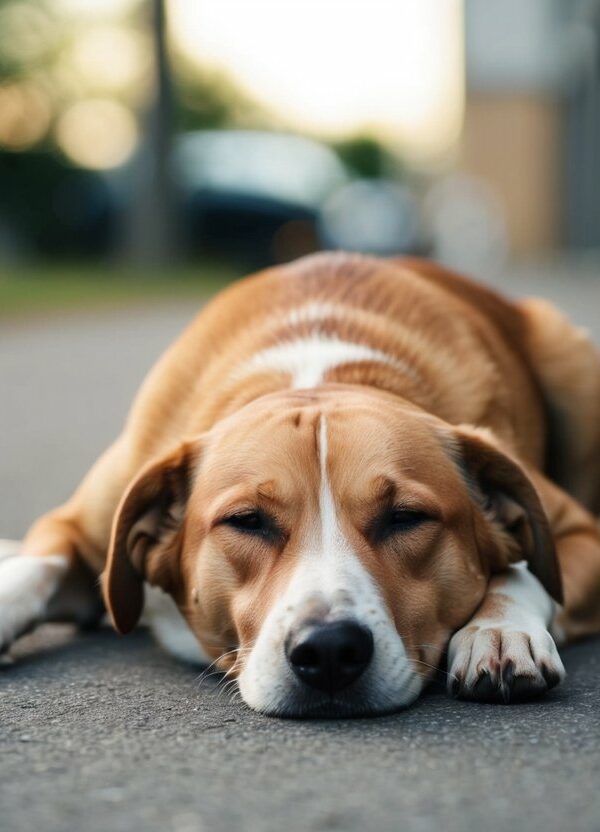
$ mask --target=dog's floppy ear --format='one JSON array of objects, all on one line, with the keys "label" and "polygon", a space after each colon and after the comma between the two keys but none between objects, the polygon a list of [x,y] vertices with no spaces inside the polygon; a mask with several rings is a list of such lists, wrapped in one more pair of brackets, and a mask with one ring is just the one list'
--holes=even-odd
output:
[{"label": "dog's floppy ear", "polygon": [[191,487],[195,465],[201,452],[201,440],[194,440],[181,444],[174,452],[148,465],[128,487],[115,514],[106,567],[102,577],[103,596],[115,629],[123,635],[133,629],[141,615],[144,599],[143,583],[146,581],[170,593],[176,592],[179,579],[179,559],[182,535],[182,523]]},{"label": "dog's floppy ear", "polygon": [[500,563],[496,563],[496,568],[506,567],[509,563],[525,558],[531,572],[538,578],[548,592],[560,604],[563,598],[562,585],[551,529],[536,489],[522,467],[497,446],[491,435],[487,431],[460,425],[453,433],[454,439],[458,444],[459,463],[472,494],[496,532],[495,539],[499,541]]}]

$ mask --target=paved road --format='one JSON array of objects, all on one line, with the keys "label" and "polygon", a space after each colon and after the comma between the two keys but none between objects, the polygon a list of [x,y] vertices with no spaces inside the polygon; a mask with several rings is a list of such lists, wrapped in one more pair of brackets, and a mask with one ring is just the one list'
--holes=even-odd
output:
[{"label": "paved road", "polygon": [[[212,679],[199,685],[197,671],[178,664],[155,647],[144,631],[122,640],[107,630],[76,636],[69,627],[47,627],[18,644],[15,665],[0,671],[0,829],[7,831],[110,830],[252,832],[330,830],[429,832],[505,831],[513,827],[542,832],[592,832],[600,829],[600,638],[565,651],[569,681],[542,702],[510,707],[456,703],[446,699],[440,684],[408,712],[379,719],[330,722],[281,721],[260,717],[226,696]],[[0,536],[20,536],[35,515],[65,498],[89,464],[117,431],[131,396],[147,367],[193,312],[188,308],[164,306],[92,317],[73,317],[7,326],[0,329]],[[600,283],[585,275],[562,284],[557,271],[528,271],[513,274],[508,284],[517,291],[535,291],[559,298],[580,322],[600,332]]]}]

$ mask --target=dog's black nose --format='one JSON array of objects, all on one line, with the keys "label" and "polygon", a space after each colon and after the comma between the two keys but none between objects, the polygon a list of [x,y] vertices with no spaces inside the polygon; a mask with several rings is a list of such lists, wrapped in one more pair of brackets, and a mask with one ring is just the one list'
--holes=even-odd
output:
[{"label": "dog's black nose", "polygon": [[372,658],[374,648],[372,635],[369,629],[352,620],[341,620],[334,622],[307,626],[291,636],[286,645],[286,655],[291,668],[301,681],[314,688],[332,693],[348,686],[362,675],[368,666]]}]

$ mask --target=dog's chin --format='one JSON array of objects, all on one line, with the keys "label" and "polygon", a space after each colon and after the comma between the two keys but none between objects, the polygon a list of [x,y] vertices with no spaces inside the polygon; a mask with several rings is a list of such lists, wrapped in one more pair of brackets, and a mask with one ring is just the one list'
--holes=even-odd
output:
[{"label": "dog's chin", "polygon": [[277,703],[272,703],[264,707],[249,706],[266,716],[288,719],[307,720],[320,720],[365,718],[388,715],[403,710],[411,704],[414,698],[407,701],[401,698],[397,701],[364,692],[359,693],[341,692],[331,695],[311,691],[303,692],[294,691]]}]

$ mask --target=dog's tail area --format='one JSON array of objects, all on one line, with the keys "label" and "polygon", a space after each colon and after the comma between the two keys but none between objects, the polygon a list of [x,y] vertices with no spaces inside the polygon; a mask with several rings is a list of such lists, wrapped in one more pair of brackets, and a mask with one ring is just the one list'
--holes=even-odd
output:
[{"label": "dog's tail area", "polygon": [[518,305],[525,324],[525,349],[544,398],[550,426],[546,471],[549,477],[596,515],[600,515],[600,350],[592,341],[587,331],[574,325],[551,303],[538,298],[525,300]]}]

